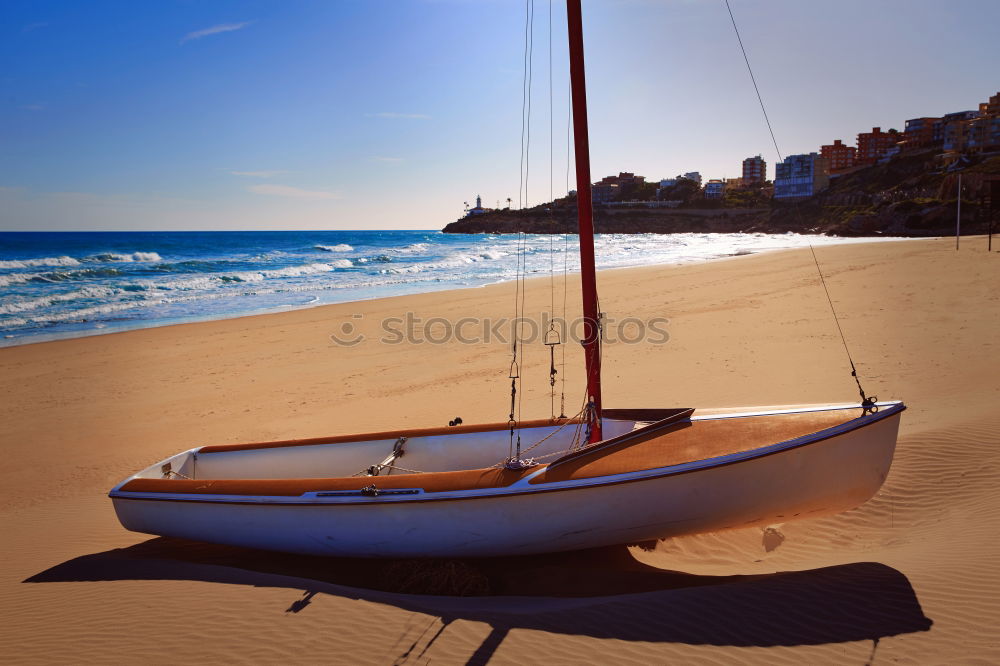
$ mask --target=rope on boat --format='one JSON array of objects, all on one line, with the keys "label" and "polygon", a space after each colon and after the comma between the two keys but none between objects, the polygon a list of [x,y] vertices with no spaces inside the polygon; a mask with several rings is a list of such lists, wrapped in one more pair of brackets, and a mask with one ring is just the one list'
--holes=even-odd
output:
[{"label": "rope on boat", "polygon": [[[510,430],[509,458],[519,457],[521,434],[517,433],[515,453],[515,434],[517,424],[521,416],[521,398],[518,394],[518,384],[521,380],[519,371],[523,361],[523,345],[519,345],[524,304],[524,280],[526,276],[526,241],[524,232],[518,231],[517,248],[517,264],[514,300],[514,320],[512,334],[512,358],[509,375],[511,382],[511,406],[508,419]],[[531,102],[533,37],[534,0],[525,0],[525,36],[523,61],[521,129],[519,172],[518,208],[522,209],[528,207]]]},{"label": "rope on boat", "polygon": [[[566,153],[565,190],[568,198],[570,189],[570,171],[572,142],[571,138],[572,130],[572,103],[571,84],[567,88],[566,144],[567,148]],[[569,234],[563,234],[563,251],[562,318],[564,328],[566,325],[568,281]],[[565,418],[566,372],[566,345],[561,345],[561,399],[560,418]]]},{"label": "rope on boat", "polygon": [[[555,355],[555,347],[562,344],[562,336],[556,327],[555,312],[556,291],[555,278],[555,244],[554,233],[549,233],[549,268],[550,306],[549,311],[550,325],[544,337],[544,343],[550,350],[549,386],[550,390],[550,414],[552,419],[556,419],[555,400],[557,373]],[[549,221],[550,227],[555,227],[554,212],[554,117],[553,88],[553,72],[552,59],[553,51],[552,28],[552,0],[548,2],[548,76],[549,118]],[[560,418],[565,418],[564,395],[560,411]],[[565,309],[562,316],[565,322]]]},{"label": "rope on boat", "polygon": [[416,474],[429,473],[422,470],[417,470],[405,468],[395,465],[385,465],[385,468],[393,470],[405,472],[410,473],[418,473]]},{"label": "rope on boat", "polygon": [[[588,403],[575,415],[566,420],[563,424],[537,442],[525,449],[520,450],[517,457],[509,456],[506,460],[496,463],[492,467],[496,468],[519,469],[534,466],[537,460],[572,451],[579,448],[581,440],[582,429],[586,424],[581,419],[590,407]],[[569,448],[563,450],[529,459],[520,457],[536,448],[571,424],[576,426]]]},{"label": "rope on boat", "polygon": [[168,478],[173,476],[174,477],[179,477],[183,479],[190,480],[194,480],[193,478],[177,471],[172,470],[168,470],[164,473]]},{"label": "rope on boat", "polygon": [[844,334],[824,277],[819,265],[814,248],[810,242],[809,246],[823,287],[851,368],[851,375],[854,379],[857,385],[861,399],[861,406],[864,414],[877,412],[879,408],[876,404],[877,400],[877,396],[866,396],[865,392],[862,387]]},{"label": "rope on boat", "polygon": [[[878,412],[877,396],[866,396],[862,387],[833,303],[823,274],[820,268],[813,246],[810,242],[809,246],[815,264],[840,336],[851,367],[851,374],[857,385],[861,399],[861,406],[864,414]],[[760,92],[737,26],[729,1],[725,0],[725,4],[729,13],[736,36],[747,66],[749,74],[758,98],[763,115],[778,157],[778,161],[782,162],[782,156],[779,148]],[[801,216],[801,212],[796,208],[796,213]]]},{"label": "rope on boat", "polygon": [[[515,470],[525,469],[538,465],[540,460],[562,455],[580,449],[583,442],[588,441],[583,430],[587,427],[586,416],[594,407],[588,401],[577,414],[567,419],[553,431],[527,448],[520,451],[521,456],[537,448],[560,432],[568,426],[574,425],[575,429],[568,448],[531,458],[515,457],[510,456],[506,459],[491,466],[493,468],[503,468]],[[429,473],[423,470],[406,468],[393,464],[393,460],[403,454],[402,446],[408,438],[401,436],[394,447],[393,453],[382,462],[355,473],[352,477],[367,476],[377,476],[383,470],[397,471],[415,474]],[[185,478],[189,478],[177,472],[168,473]]]},{"label": "rope on boat", "polygon": [[778,147],[775,136],[765,109],[763,101],[744,47],[728,0],[724,0],[728,11],[743,55],[756,93],[768,128],[780,163],[782,160],[781,153]]}]

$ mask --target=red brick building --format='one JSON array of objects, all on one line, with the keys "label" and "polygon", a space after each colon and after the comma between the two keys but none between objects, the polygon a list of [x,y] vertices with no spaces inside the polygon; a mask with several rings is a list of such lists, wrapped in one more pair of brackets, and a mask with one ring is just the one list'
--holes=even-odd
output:
[{"label": "red brick building", "polygon": [[857,139],[857,149],[855,163],[859,165],[869,165],[873,164],[897,144],[902,137],[897,131],[882,132],[879,127],[874,127],[871,133],[859,133]]},{"label": "red brick building", "polygon": [[833,144],[821,146],[821,156],[829,160],[829,169],[831,174],[840,172],[855,166],[856,152],[856,148],[843,144],[841,140],[837,139]]},{"label": "red brick building", "polygon": [[753,157],[749,157],[742,161],[742,187],[751,187],[757,185],[762,185],[766,180],[766,161],[759,155]]},{"label": "red brick building", "polygon": [[636,175],[630,172],[621,172],[616,176],[607,176],[592,185],[592,199],[594,203],[604,203],[615,200],[620,197],[629,195],[635,188],[645,183],[645,177]]}]

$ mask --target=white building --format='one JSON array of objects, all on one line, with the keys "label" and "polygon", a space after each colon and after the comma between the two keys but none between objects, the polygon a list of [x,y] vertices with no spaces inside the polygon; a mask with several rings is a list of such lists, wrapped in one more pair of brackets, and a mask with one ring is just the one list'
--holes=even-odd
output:
[{"label": "white building", "polygon": [[478,215],[484,214],[490,210],[482,207],[481,200],[481,196],[477,194],[476,201],[476,206],[473,208],[467,210],[467,216]]}]

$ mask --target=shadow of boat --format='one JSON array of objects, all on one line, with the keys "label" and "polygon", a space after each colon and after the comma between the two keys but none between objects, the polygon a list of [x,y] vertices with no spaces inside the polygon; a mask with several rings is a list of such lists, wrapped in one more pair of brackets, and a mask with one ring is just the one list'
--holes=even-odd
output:
[{"label": "shadow of boat", "polygon": [[[869,640],[930,629],[932,621],[926,617],[906,576],[881,563],[862,562],[810,570],[747,576],[706,576],[659,569],[637,561],[625,546],[539,556],[455,561],[386,561],[289,555],[160,537],[130,547],[77,557],[29,577],[25,583],[131,580],[188,580],[292,589],[302,595],[283,611],[303,612],[317,593],[366,600],[441,617],[445,627],[456,618],[487,623],[493,629],[469,663],[485,663],[510,629],[517,628],[621,640],[721,646],[791,646]],[[479,596],[444,596],[439,593],[463,594]]]}]

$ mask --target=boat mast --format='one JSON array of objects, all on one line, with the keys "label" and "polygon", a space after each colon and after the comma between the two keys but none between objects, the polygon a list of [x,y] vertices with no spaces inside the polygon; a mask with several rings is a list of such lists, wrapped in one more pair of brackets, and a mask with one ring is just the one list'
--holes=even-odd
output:
[{"label": "boat mast", "polygon": [[588,401],[592,407],[591,416],[590,443],[602,440],[601,423],[600,348],[599,312],[595,268],[593,219],[584,61],[581,6],[580,0],[567,0],[568,29],[577,189],[578,217],[584,325],[584,336],[583,343],[586,364]]}]

